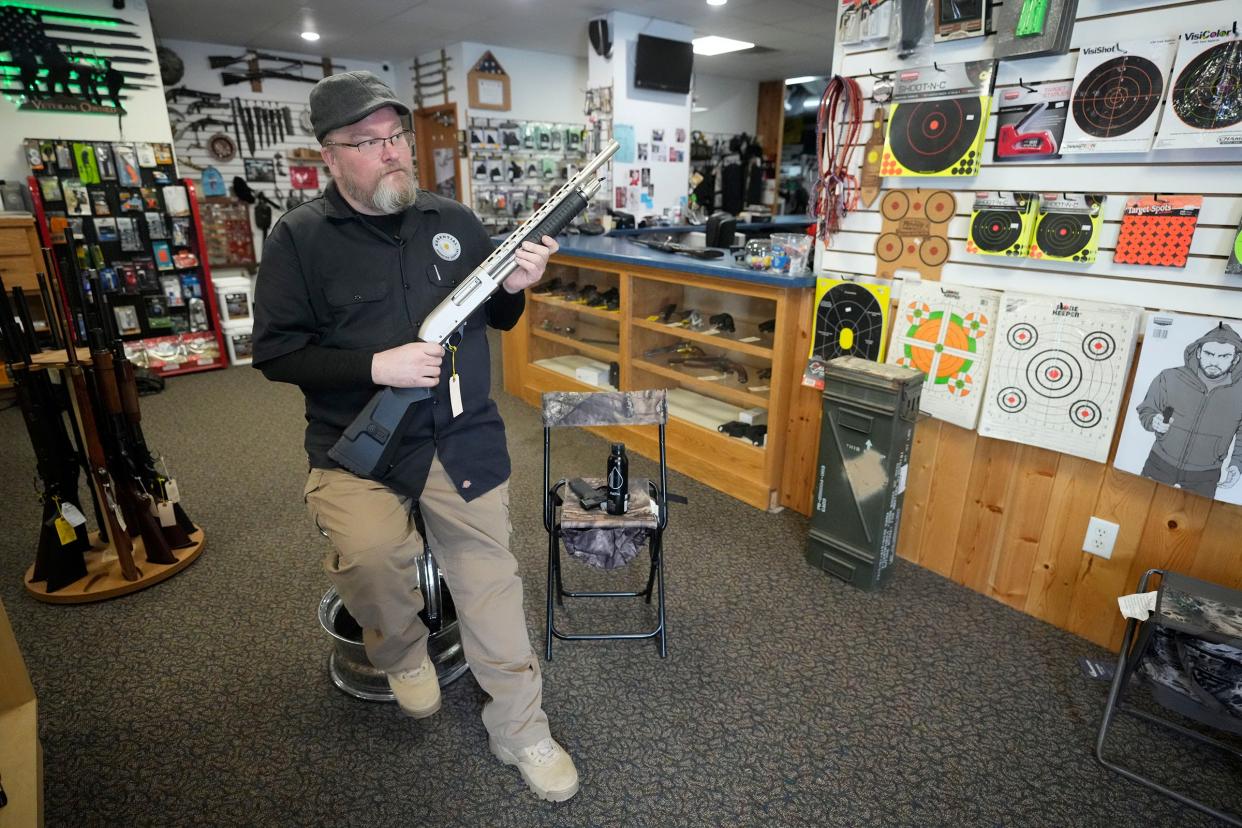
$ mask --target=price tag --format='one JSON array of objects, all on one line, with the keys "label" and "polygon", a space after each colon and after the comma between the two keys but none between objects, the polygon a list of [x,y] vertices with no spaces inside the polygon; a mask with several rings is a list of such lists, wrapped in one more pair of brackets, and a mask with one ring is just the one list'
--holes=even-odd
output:
[{"label": "price tag", "polygon": [[164,487],[168,501],[172,503],[178,503],[180,499],[179,491],[175,479],[170,478],[166,480]]},{"label": "price tag", "polygon": [[54,519],[54,523],[60,543],[64,546],[71,544],[76,540],[76,533],[73,526],[64,518],[59,516]]},{"label": "price tag", "polygon": [[61,517],[73,528],[86,524],[86,518],[82,513],[74,504],[66,502],[59,503]]},{"label": "price tag", "polygon": [[464,410],[461,397],[460,380],[460,376],[454,373],[449,379],[450,404],[453,417],[459,416]]},{"label": "price tag", "polygon": [[161,527],[170,527],[176,525],[176,520],[174,508],[171,501],[163,501],[156,504],[155,509]]}]

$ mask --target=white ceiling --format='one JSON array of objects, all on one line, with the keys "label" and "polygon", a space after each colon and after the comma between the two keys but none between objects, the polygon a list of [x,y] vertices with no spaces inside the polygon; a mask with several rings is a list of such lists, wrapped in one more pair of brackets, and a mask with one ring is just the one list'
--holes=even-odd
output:
[{"label": "white ceiling", "polygon": [[[696,58],[696,69],[710,74],[757,80],[829,74],[832,42],[831,0],[731,0],[723,7],[710,7],[702,0],[540,0],[265,0],[148,0],[157,38],[179,39],[374,61],[407,61],[427,51],[463,41],[586,57],[587,49],[586,22],[613,9],[690,25],[698,36],[712,34],[745,40],[774,51]],[[305,20],[311,22],[322,37],[314,45],[299,38]]]}]

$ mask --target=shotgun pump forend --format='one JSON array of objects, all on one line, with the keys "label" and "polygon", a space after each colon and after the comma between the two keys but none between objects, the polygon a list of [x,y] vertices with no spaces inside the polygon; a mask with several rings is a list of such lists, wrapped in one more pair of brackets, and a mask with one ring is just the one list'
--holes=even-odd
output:
[{"label": "shotgun pump forend", "polygon": [[[554,237],[564,230],[588,205],[601,186],[598,172],[621,147],[615,140],[610,143],[515,230],[429,314],[419,329],[419,340],[443,345],[519,266],[514,253],[528,240],[538,243],[545,235]],[[328,452],[331,458],[356,475],[377,479],[387,472],[410,405],[433,396],[432,388],[385,388],[376,393]]]}]

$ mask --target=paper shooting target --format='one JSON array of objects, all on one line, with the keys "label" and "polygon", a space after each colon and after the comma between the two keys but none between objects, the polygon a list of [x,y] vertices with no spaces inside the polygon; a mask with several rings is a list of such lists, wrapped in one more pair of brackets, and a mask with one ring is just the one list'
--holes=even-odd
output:
[{"label": "paper shooting target", "polygon": [[925,376],[920,406],[925,413],[972,430],[977,421],[981,395],[985,386],[999,296],[997,292],[960,287],[950,287],[911,281],[904,284],[888,362],[920,370]]},{"label": "paper shooting target", "polygon": [[882,355],[887,298],[882,302],[868,287],[858,283],[839,282],[826,289],[817,306],[815,332],[812,355],[826,361],[841,356],[853,356],[878,361]]},{"label": "paper shooting target", "polygon": [[1102,462],[1107,458],[1135,342],[1139,311],[1135,308],[1006,293],[998,320],[1003,336],[996,342],[990,367],[989,393],[984,396],[980,435],[1042,447]]},{"label": "paper shooting target", "polygon": [[1156,110],[1162,99],[1164,80],[1161,70],[1153,61],[1139,56],[1127,55],[1107,60],[1089,72],[1074,92],[1071,110],[1074,120],[1082,131],[1097,138],[1113,138],[1130,132],[1146,122]]},{"label": "paper shooting target", "polygon": [[986,122],[988,98],[962,97],[894,104],[888,129],[886,150],[881,172],[883,176],[916,175],[975,175],[979,167],[979,139]]},{"label": "paper shooting target", "polygon": [[1194,58],[1179,74],[1173,86],[1171,105],[1179,120],[1192,128],[1202,130],[1216,130],[1235,126],[1242,121],[1242,40],[1231,40],[1211,47]]}]

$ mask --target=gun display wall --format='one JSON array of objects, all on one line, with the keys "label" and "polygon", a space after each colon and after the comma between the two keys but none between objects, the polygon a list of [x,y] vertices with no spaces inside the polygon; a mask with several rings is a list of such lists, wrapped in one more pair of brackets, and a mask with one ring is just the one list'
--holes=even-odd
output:
[{"label": "gun display wall", "polygon": [[[114,311],[104,291],[99,267],[78,268],[80,250],[71,231],[64,232],[64,269],[56,267],[51,248],[44,248],[45,272],[39,274],[40,296],[35,300],[17,286],[10,294],[0,279],[0,342],[36,459],[35,501],[41,511],[34,563],[26,573],[26,588],[36,598],[57,604],[99,600],[144,588],[177,572],[200,554],[205,536],[184,510],[177,485],[163,461],[149,448],[142,429],[138,378],[141,371],[127,356]],[[49,320],[50,346],[65,349],[45,352],[33,326],[31,308],[36,302]],[[90,501],[79,498],[81,474],[86,472]],[[97,532],[87,532],[87,512],[93,512]]]},{"label": "gun display wall", "polygon": [[488,228],[495,232],[507,232],[526,219],[562,185],[579,172],[588,159],[587,131],[584,125],[498,119],[471,118],[468,130],[468,157],[475,208]]},{"label": "gun display wall", "polygon": [[76,267],[94,269],[127,355],[143,366],[164,375],[223,367],[222,344],[215,320],[214,298],[191,181],[178,180],[170,144],[93,142],[34,138],[25,140],[26,159],[32,173],[30,185],[44,239],[50,239],[63,271],[70,264],[63,240],[68,229],[82,242],[76,249]]}]

